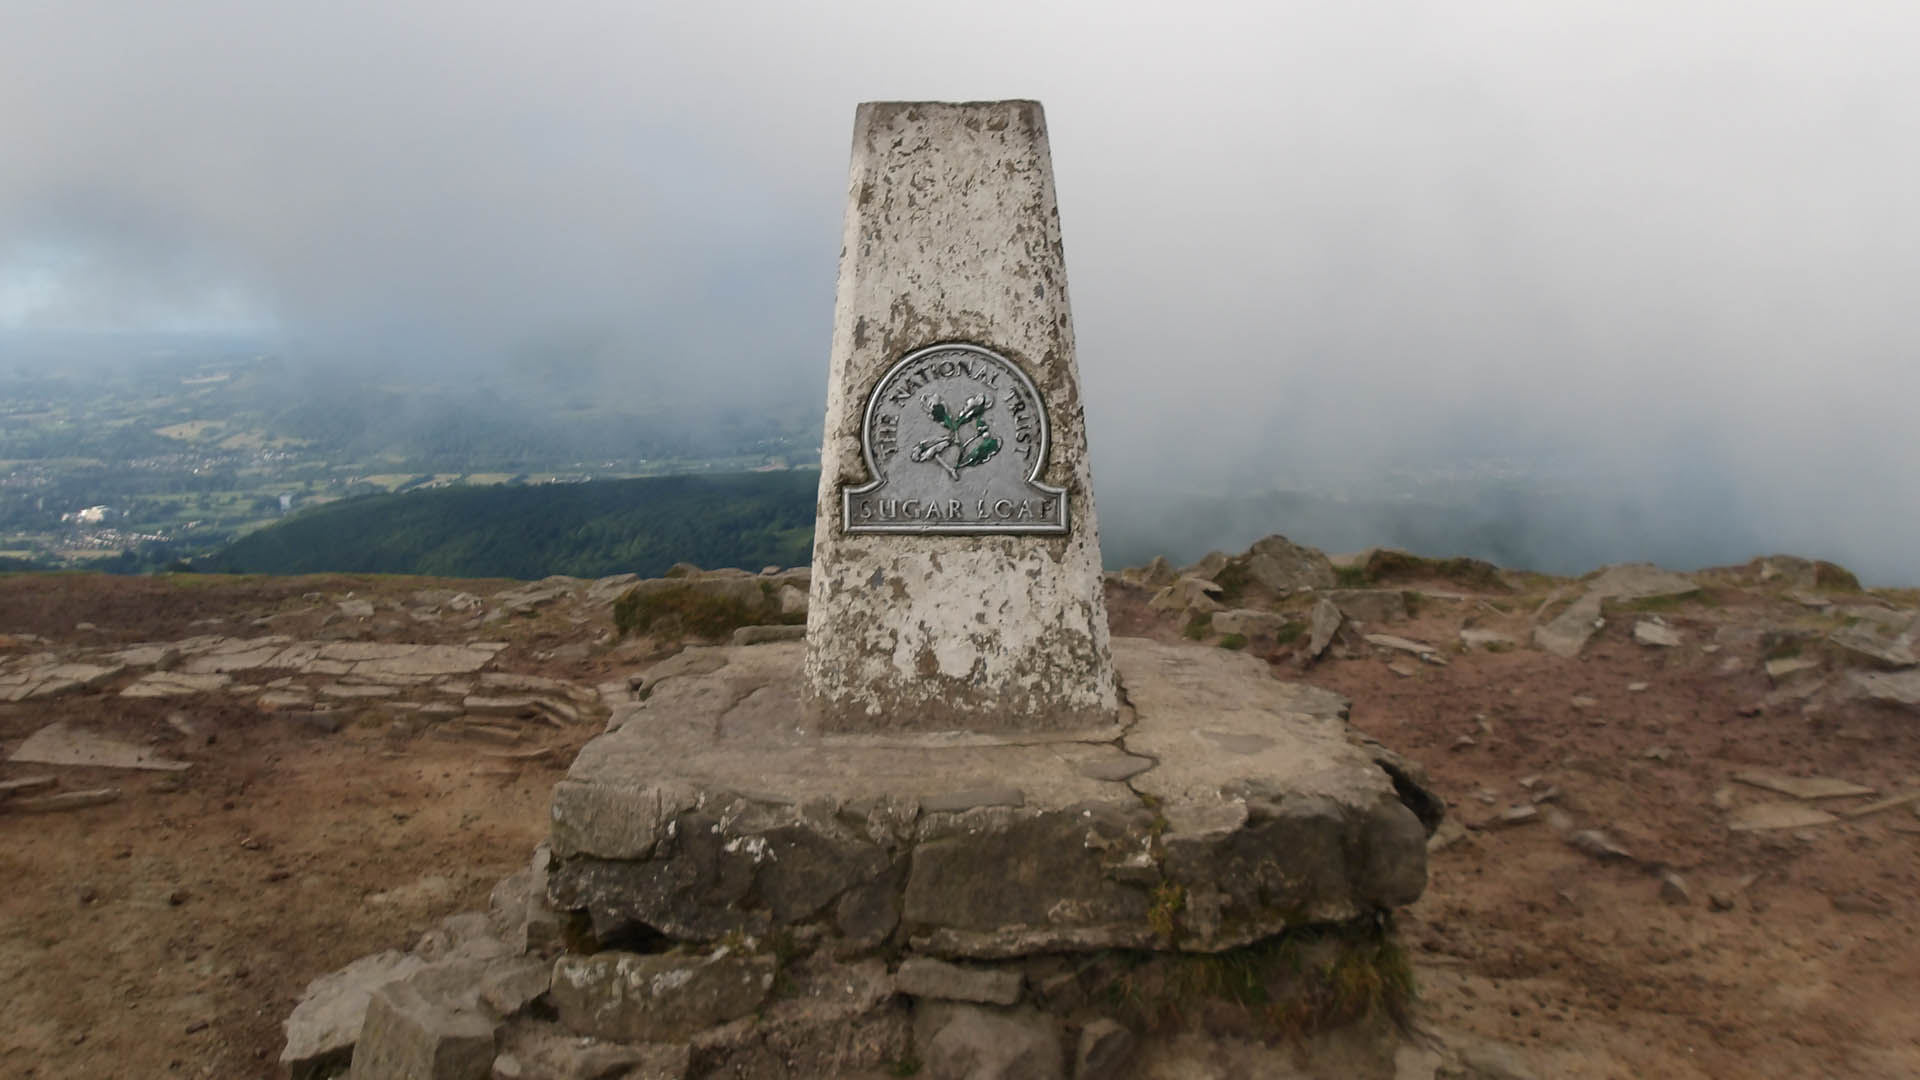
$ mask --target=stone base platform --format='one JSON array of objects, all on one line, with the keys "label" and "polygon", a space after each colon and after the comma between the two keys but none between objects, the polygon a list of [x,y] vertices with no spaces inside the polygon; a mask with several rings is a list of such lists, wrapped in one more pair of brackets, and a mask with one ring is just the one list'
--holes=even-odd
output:
[{"label": "stone base platform", "polygon": [[1111,948],[1214,952],[1248,944],[1301,925],[1344,922],[1413,902],[1426,885],[1426,839],[1443,812],[1418,768],[1349,729],[1344,698],[1274,678],[1261,660],[1216,648],[1117,638],[1112,653],[1128,705],[1121,723],[1102,730],[1032,734],[821,735],[800,730],[802,643],[690,649],[657,668],[643,687],[644,700],[616,710],[606,734],[585,747],[553,796],[549,896],[557,910],[586,911],[603,946],[660,939],[702,945],[781,937],[848,959],[884,948],[951,958],[995,959]]}]

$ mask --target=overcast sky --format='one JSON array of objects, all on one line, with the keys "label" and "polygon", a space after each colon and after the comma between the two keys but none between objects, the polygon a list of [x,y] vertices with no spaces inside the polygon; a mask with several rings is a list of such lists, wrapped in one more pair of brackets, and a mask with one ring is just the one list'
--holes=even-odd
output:
[{"label": "overcast sky", "polygon": [[1302,3],[582,3],[0,0],[0,329],[261,329],[308,353],[463,366],[573,354],[621,387],[681,395],[818,393],[823,385],[853,106],[867,99],[1040,98],[1048,111],[1095,466],[1102,504],[1140,492],[1255,486],[1299,468],[1368,471],[1501,456],[1631,499],[1707,486],[1770,547],[1840,558],[1878,579],[1920,580],[1920,8],[1908,2]]}]

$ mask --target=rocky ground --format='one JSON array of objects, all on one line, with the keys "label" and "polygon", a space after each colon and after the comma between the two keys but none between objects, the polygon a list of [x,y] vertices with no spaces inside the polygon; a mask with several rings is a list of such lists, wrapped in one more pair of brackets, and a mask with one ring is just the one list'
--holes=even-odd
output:
[{"label": "rocky ground", "polygon": [[[1864,1077],[1920,1076],[1920,950],[1912,945],[1920,803],[1896,800],[1920,787],[1915,592],[1860,591],[1837,569],[1785,558],[1683,577],[1620,569],[1574,581],[1378,555],[1331,564],[1281,542],[1177,572],[1157,566],[1114,576],[1108,595],[1116,632],[1243,648],[1270,660],[1276,673],[1348,695],[1353,725],[1426,765],[1451,811],[1434,840],[1427,894],[1399,920],[1419,967],[1421,1023],[1456,1045],[1500,1044],[1480,1075]],[[627,583],[23,575],[0,585],[0,870],[15,884],[0,894],[0,975],[10,1007],[0,1028],[0,1075],[31,1077],[280,1075],[281,1023],[310,980],[382,948],[410,948],[448,913],[486,908],[488,891],[546,836],[548,792],[637,675],[672,653],[670,644],[612,635],[612,602]]]}]

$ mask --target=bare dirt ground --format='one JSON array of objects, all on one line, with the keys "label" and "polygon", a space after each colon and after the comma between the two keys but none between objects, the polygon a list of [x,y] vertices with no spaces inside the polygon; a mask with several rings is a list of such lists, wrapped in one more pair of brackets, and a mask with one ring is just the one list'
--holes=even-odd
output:
[{"label": "bare dirt ground", "polygon": [[[1643,647],[1630,637],[1636,614],[1615,612],[1577,660],[1529,649],[1460,652],[1461,625],[1506,631],[1523,643],[1550,581],[1530,579],[1515,594],[1466,594],[1455,582],[1396,582],[1428,593],[1411,619],[1377,629],[1439,646],[1446,665],[1406,663],[1406,654],[1347,647],[1302,670],[1298,644],[1252,643],[1281,677],[1305,680],[1351,697],[1353,724],[1424,765],[1464,832],[1432,854],[1428,893],[1399,919],[1420,971],[1422,1024],[1508,1044],[1537,1077],[1907,1077],[1920,1075],[1919,819],[1910,806],[1801,830],[1731,832],[1731,810],[1784,798],[1732,780],[1744,769],[1846,778],[1888,795],[1920,785],[1920,716],[1855,701],[1781,699],[1763,671],[1762,627],[1830,625],[1780,589],[1728,585],[1658,612],[1685,640],[1680,648]],[[504,748],[465,739],[407,707],[422,694],[345,707],[346,724],[332,734],[257,704],[252,683],[164,699],[120,696],[142,673],[131,669],[90,690],[0,705],[0,759],[46,724],[61,719],[193,764],[180,773],[0,763],[0,781],[54,775],[57,792],[116,786],[116,802],[53,814],[0,808],[0,1077],[279,1077],[280,1023],[310,980],[380,948],[406,948],[443,915],[472,908],[544,838],[548,791],[599,723],[530,723]],[[651,644],[611,642],[606,606],[581,596],[482,621],[511,583],[392,578],[109,578],[83,574],[0,577],[0,662],[42,652],[71,660],[126,646],[209,635],[432,643],[505,642],[489,670],[555,677],[589,688],[648,666]],[[1110,591],[1116,632],[1177,637],[1180,620],[1146,610],[1144,590]],[[1567,827],[1605,829],[1633,858],[1602,862],[1566,843]],[[1551,788],[1537,821],[1499,828],[1493,819]],[[1663,870],[1679,874],[1688,895],[1663,897]],[[348,597],[373,602],[372,616],[339,614]],[[484,605],[456,612],[445,596],[477,595]],[[1836,812],[1868,798],[1822,801]]]}]

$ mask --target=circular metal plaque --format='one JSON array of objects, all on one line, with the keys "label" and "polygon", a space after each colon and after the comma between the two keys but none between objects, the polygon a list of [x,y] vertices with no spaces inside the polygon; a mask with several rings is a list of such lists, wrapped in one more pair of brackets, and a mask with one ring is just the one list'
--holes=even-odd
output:
[{"label": "circular metal plaque", "polygon": [[908,353],[879,379],[870,394],[861,429],[862,447],[873,480],[864,486],[843,488],[843,524],[847,532],[1060,534],[1068,531],[1066,492],[1037,480],[1046,463],[1049,431],[1044,401],[1030,378],[1005,356],[976,345],[947,342]]}]

